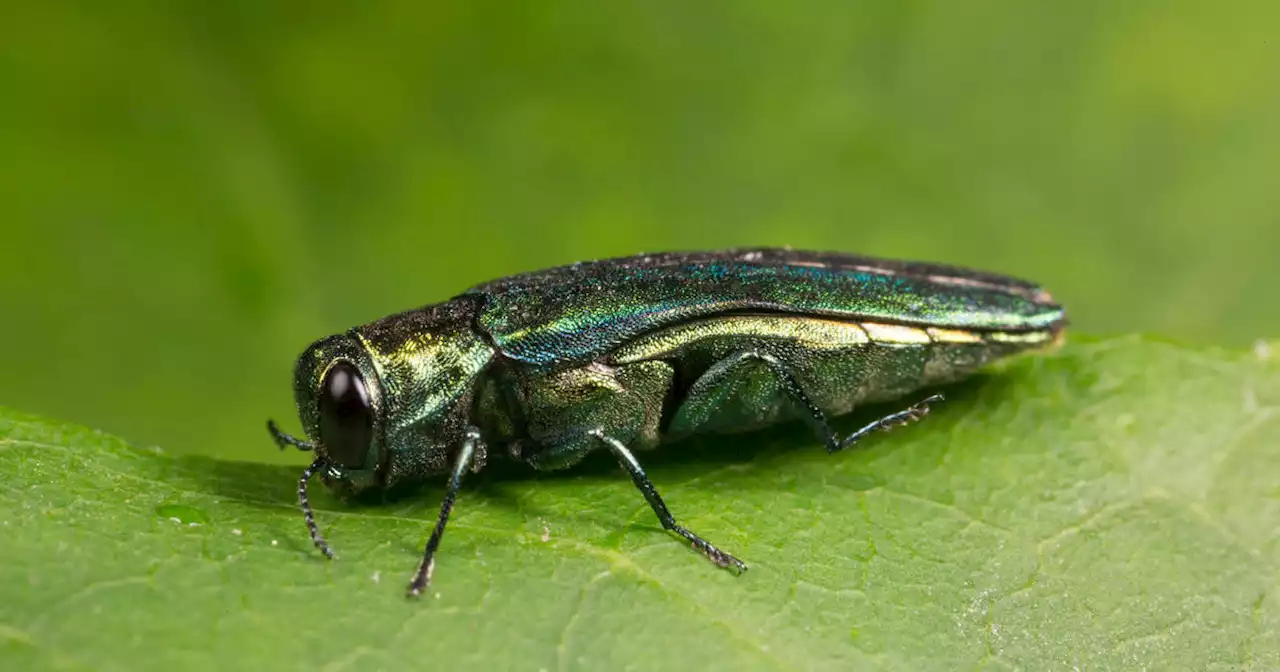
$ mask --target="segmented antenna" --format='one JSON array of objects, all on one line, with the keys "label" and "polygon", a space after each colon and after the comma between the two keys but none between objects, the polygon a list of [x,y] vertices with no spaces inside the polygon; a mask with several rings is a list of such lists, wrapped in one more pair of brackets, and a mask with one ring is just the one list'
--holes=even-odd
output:
[{"label": "segmented antenna", "polygon": [[267,427],[273,438],[281,450],[291,445],[301,451],[310,451],[314,450],[314,444],[294,437],[280,430],[273,420],[267,420]]},{"label": "segmented antenna", "polygon": [[311,539],[316,547],[329,559],[334,559],[335,555],[321,535],[310,505],[307,494],[308,482],[315,473],[326,466],[325,461],[320,458],[312,462],[302,473],[299,479],[297,492],[299,505],[304,515],[305,522]]}]

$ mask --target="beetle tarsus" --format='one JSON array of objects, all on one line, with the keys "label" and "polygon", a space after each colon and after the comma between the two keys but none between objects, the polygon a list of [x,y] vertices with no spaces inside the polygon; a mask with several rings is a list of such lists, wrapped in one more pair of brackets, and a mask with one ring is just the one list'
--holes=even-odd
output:
[{"label": "beetle tarsus", "polygon": [[930,404],[942,402],[946,398],[941,394],[934,394],[901,411],[887,415],[868,424],[853,433],[838,443],[829,442],[829,452],[833,453],[848,447],[874,431],[888,431],[920,420],[927,416],[930,411]]},{"label": "beetle tarsus", "polygon": [[721,568],[734,570],[739,575],[747,570],[747,565],[737,558],[723,551],[679,525],[674,525],[670,529],[690,541],[692,547],[702,553],[715,564]]}]

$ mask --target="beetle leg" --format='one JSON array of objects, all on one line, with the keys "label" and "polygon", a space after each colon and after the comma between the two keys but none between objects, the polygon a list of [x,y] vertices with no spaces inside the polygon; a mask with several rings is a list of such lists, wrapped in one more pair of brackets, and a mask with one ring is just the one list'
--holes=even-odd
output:
[{"label": "beetle leg", "polygon": [[747,569],[747,564],[720,549],[677,523],[659,494],[630,450],[621,442],[607,435],[599,428],[588,433],[610,449],[622,467],[631,477],[634,484],[641,492],[665,529],[672,531],[689,541],[693,547],[701,552],[720,567],[735,569],[739,574]]},{"label": "beetle leg", "polygon": [[903,410],[887,415],[868,424],[842,439],[838,435],[831,426],[822,410],[813,402],[794,375],[783,362],[773,355],[752,351],[748,351],[737,356],[735,363],[749,359],[753,359],[766,364],[775,375],[792,398],[797,403],[806,411],[806,418],[825,443],[829,453],[835,453],[848,447],[876,430],[886,431],[921,419],[929,413],[929,404],[944,401],[943,394],[934,394]]},{"label": "beetle leg", "polygon": [[463,476],[473,467],[478,455],[483,455],[485,451],[479,431],[473,428],[467,431],[465,440],[455,460],[442,505],[434,528],[425,548],[423,558],[409,585],[408,596],[415,597],[421,594],[429,584],[434,570],[434,556],[439,546],[456,498],[460,489]]},{"label": "beetle leg", "polygon": [[944,396],[938,392],[903,410],[885,416],[867,424],[844,439],[834,449],[828,444],[828,450],[833,453],[848,447],[867,435],[877,430],[888,431],[895,427],[902,426],[921,419],[928,415],[930,408],[929,404],[941,402],[945,400]]}]

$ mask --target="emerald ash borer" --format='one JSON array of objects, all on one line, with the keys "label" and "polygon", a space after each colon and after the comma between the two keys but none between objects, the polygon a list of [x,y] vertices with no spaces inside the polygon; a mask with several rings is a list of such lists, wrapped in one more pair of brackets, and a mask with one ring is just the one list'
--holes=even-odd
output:
[{"label": "emerald ash borer", "polygon": [[742,572],[746,564],[678,523],[641,466],[636,454],[690,434],[745,430],[785,420],[805,419],[833,454],[872,433],[922,418],[942,396],[936,393],[841,438],[827,421],[863,404],[893,400],[925,387],[955,381],[992,360],[1059,341],[1066,324],[1064,310],[1041,288],[1023,280],[945,265],[782,249],[653,254],[581,263],[499,279],[473,288],[448,301],[390,316],[312,343],[295,363],[294,395],[307,440],[294,438],[267,424],[277,444],[314,452],[315,458],[298,479],[298,498],[312,542],[328,557],[334,556],[319,532],[307,499],[307,482],[316,473],[342,496],[413,484],[448,473],[443,504],[408,592],[419,595],[431,581],[435,556],[464,476],[482,468],[489,456],[502,455],[541,470],[570,468],[592,450],[610,450],[665,527],[720,566]]}]

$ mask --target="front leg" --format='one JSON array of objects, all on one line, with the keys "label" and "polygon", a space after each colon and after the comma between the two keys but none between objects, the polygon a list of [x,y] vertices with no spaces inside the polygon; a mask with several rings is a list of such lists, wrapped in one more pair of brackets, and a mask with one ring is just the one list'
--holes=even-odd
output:
[{"label": "front leg", "polygon": [[483,463],[485,450],[478,430],[472,428],[467,431],[461,448],[456,456],[444,499],[434,529],[426,545],[422,560],[412,579],[407,592],[409,597],[415,597],[421,594],[429,584],[434,570],[434,556],[440,544],[464,475],[474,468],[479,469],[474,465]]}]

